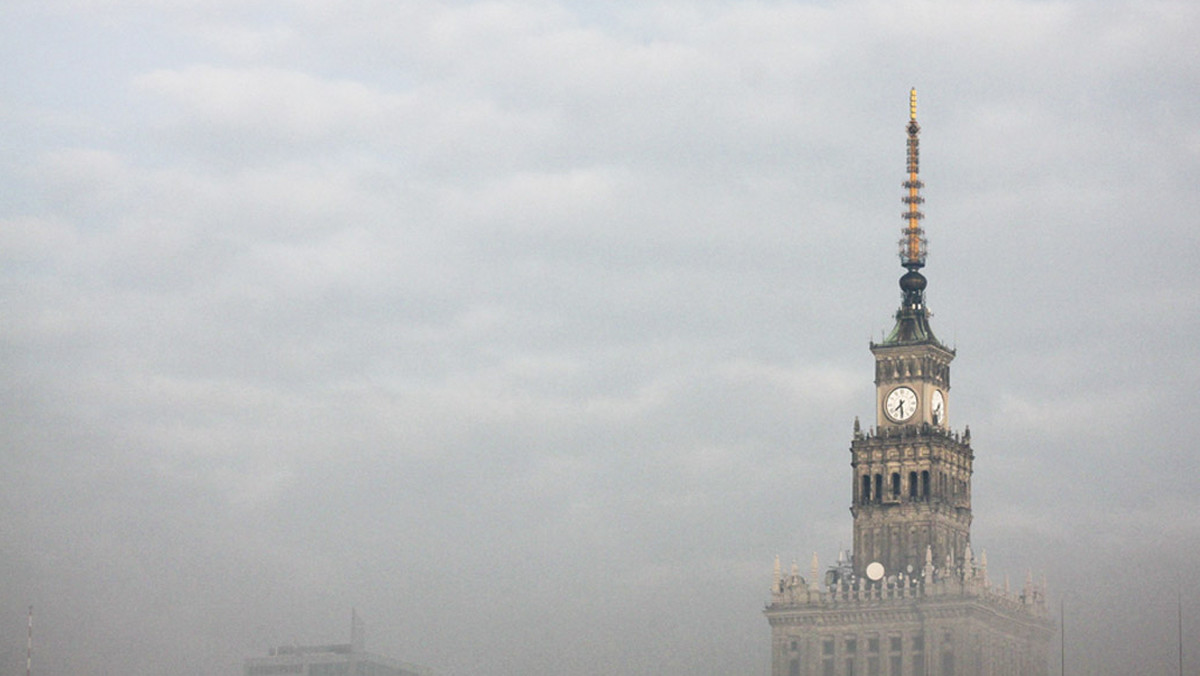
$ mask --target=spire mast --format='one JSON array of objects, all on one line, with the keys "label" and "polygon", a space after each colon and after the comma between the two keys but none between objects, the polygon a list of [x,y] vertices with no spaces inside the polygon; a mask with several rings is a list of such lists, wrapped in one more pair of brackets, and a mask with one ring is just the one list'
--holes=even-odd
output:
[{"label": "spire mast", "polygon": [[903,237],[900,242],[900,253],[903,266],[914,271],[924,266],[926,254],[926,241],[920,223],[924,216],[918,208],[925,200],[919,195],[923,184],[919,179],[919,137],[920,127],[916,118],[916,88],[910,90],[910,118],[907,128],[907,167],[908,179],[901,185],[909,191],[902,201],[909,207],[902,215],[907,224],[902,233]]},{"label": "spire mast", "polygon": [[920,127],[916,119],[916,93],[915,88],[910,91],[910,117],[907,127],[907,180],[901,184],[908,191],[901,201],[909,207],[902,215],[906,222],[899,244],[899,253],[902,265],[909,271],[900,278],[900,285],[904,295],[903,309],[915,310],[923,308],[924,301],[923,292],[928,282],[919,271],[925,265],[927,242],[920,224],[924,216],[918,207],[925,201],[919,193],[924,184],[919,180],[919,137]]}]

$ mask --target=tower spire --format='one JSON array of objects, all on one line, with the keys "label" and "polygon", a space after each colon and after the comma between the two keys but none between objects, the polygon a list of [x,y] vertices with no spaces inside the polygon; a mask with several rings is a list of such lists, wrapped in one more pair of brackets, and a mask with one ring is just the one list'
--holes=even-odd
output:
[{"label": "tower spire", "polygon": [[906,222],[906,226],[902,232],[903,236],[900,242],[901,248],[900,253],[903,266],[911,270],[915,270],[923,267],[926,255],[926,241],[920,223],[924,216],[918,208],[924,201],[919,192],[923,185],[919,178],[919,137],[920,127],[916,118],[916,89],[911,89],[910,94],[910,118],[907,128],[907,167],[908,179],[901,185],[909,191],[902,201],[909,207],[902,215]]},{"label": "tower spire", "polygon": [[925,202],[920,192],[924,186],[919,177],[919,137],[920,127],[916,115],[916,88],[910,90],[909,103],[910,114],[907,126],[907,178],[902,184],[906,191],[901,201],[908,207],[901,215],[905,221],[899,242],[899,254],[902,266],[907,270],[898,280],[904,301],[896,315],[897,324],[881,345],[928,342],[938,344],[928,323],[928,312],[925,306],[924,292],[928,282],[920,270],[926,265],[927,241],[921,223],[924,218],[919,206]]},{"label": "tower spire", "polygon": [[899,244],[899,252],[902,266],[909,271],[900,279],[900,285],[904,293],[904,304],[909,307],[920,307],[923,302],[923,291],[926,285],[926,279],[918,272],[924,266],[927,252],[927,244],[921,224],[923,217],[920,206],[925,200],[919,193],[923,185],[919,178],[919,137],[920,127],[916,117],[916,88],[910,90],[910,117],[907,127],[907,180],[901,184],[908,191],[901,201],[909,207],[901,214],[906,223]]}]

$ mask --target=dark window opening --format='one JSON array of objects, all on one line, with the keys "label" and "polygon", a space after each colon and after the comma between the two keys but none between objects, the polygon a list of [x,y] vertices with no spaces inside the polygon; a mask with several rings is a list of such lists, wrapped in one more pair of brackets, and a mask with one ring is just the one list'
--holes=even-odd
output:
[{"label": "dark window opening", "polygon": [[942,667],[941,672],[942,676],[954,676],[955,672],[955,665],[954,654],[951,652],[942,653]]}]

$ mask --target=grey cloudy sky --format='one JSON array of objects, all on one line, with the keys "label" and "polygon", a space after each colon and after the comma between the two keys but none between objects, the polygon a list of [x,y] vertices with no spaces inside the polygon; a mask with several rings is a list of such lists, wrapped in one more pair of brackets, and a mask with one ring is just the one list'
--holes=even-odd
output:
[{"label": "grey cloudy sky", "polygon": [[1067,608],[1069,661],[1078,674],[1173,673],[1178,592],[1192,664],[1200,664],[1200,459],[1200,265],[1200,5],[1184,0],[935,2],[479,2],[135,0],[7,1],[0,22],[0,673],[24,673],[25,606],[37,608],[35,673],[228,675],[273,644],[345,641],[352,606],[367,620],[369,648],[454,675],[766,674],[769,649],[764,607],[773,558],[831,561],[850,536],[848,445],[855,415],[870,423],[873,369],[867,342],[889,326],[899,299],[897,258],[908,87],[919,90],[933,322],[940,337],[958,347],[950,423],[971,426],[976,453],[974,546],[987,550],[993,576],[1042,575]]}]

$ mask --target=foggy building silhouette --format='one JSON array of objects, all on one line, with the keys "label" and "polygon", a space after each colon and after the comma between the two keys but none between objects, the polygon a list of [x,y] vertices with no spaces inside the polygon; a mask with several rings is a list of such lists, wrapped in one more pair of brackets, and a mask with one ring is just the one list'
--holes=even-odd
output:
[{"label": "foggy building silhouette", "polygon": [[764,611],[771,627],[772,676],[1045,676],[1048,672],[1049,643],[1055,627],[1047,611],[1044,586],[1028,575],[1019,590],[993,583],[988,574],[986,552],[977,558],[970,541],[972,452],[969,426],[961,434],[950,427],[949,364],[957,354],[934,337],[924,299],[926,244],[922,222],[915,89],[910,95],[904,226],[900,243],[902,301],[891,332],[880,342],[869,345],[875,360],[876,424],[865,431],[856,417],[851,441],[853,548],[822,574],[815,553],[806,579],[795,562],[785,574],[776,558],[771,600]]},{"label": "foggy building silhouette", "polygon": [[248,658],[244,662],[244,676],[434,676],[430,669],[367,652],[365,648],[365,632],[363,624],[356,614],[352,614],[351,643],[307,646],[295,645],[282,646],[271,649],[269,656]]}]

